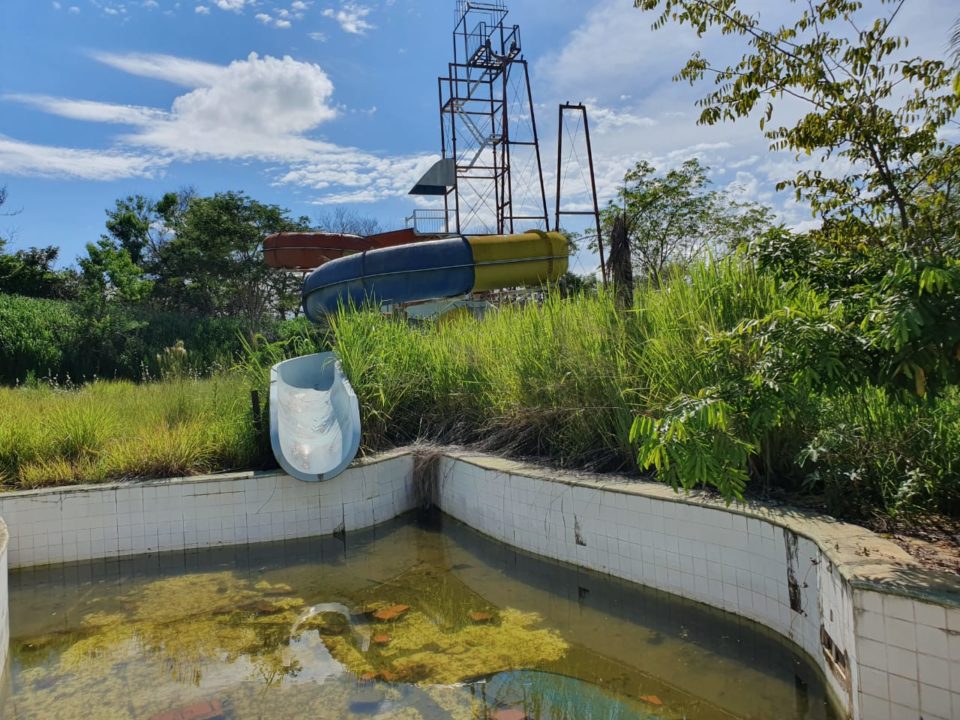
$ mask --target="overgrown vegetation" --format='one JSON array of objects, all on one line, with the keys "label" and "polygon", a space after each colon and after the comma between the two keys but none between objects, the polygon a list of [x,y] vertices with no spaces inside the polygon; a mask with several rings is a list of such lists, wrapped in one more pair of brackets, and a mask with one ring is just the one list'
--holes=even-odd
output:
[{"label": "overgrown vegetation", "polygon": [[[713,487],[729,500],[757,491],[784,491],[819,498],[829,510],[852,519],[940,512],[960,518],[960,153],[947,130],[957,123],[960,95],[954,87],[958,62],[908,56],[906,39],[893,34],[904,0],[830,0],[793,6],[791,21],[767,28],[737,0],[635,0],[636,7],[657,13],[654,28],[677,22],[702,34],[717,31],[744,52],[737,62],[716,66],[696,52],[676,77],[695,84],[710,76],[716,83],[700,101],[702,125],[755,117],[772,150],[796,153],[798,171],[778,184],[811,207],[821,227],[805,234],[774,226],[768,209],[736,204],[709,188],[706,170],[693,160],[671,171],[641,164],[627,171],[618,204],[605,212],[607,230],[616,229],[619,302],[572,277],[540,304],[504,308],[480,322],[460,317],[416,329],[373,310],[339,314],[326,334],[297,321],[267,330],[267,322],[296,312],[296,278],[267,273],[258,251],[267,232],[308,228],[308,221],[234,192],[201,199],[189,192],[121,199],[107,215],[107,234],[80,260],[81,273],[57,275],[49,248],[0,256],[0,281],[48,298],[75,287],[75,306],[0,296],[0,382],[38,376],[133,376],[212,367],[243,345],[245,385],[265,389],[267,369],[281,358],[335,346],[359,396],[368,450],[420,439],[476,444],[500,452],[543,457],[564,466],[651,473],[678,488]],[[230,466],[252,430],[242,401],[217,407],[211,427],[247,428],[230,433],[170,437],[172,424],[155,434],[174,446],[207,437],[182,453],[194,459],[144,466],[121,462],[110,432],[122,415],[99,382],[78,396],[41,388],[18,391],[16,412],[7,413],[0,465],[9,482],[26,485],[208,467],[216,460]],[[341,213],[322,220],[333,229],[372,231],[375,225]],[[241,380],[217,378],[208,383],[234,389],[219,397],[240,397]],[[206,318],[184,327],[163,311]],[[65,398],[96,400],[76,411]],[[774,123],[789,96],[786,125]],[[47,396],[65,404],[48,413]]]},{"label": "overgrown vegetation", "polygon": [[659,477],[679,488],[714,487],[729,498],[740,497],[751,481],[755,491],[786,491],[820,498],[832,512],[860,519],[874,513],[959,512],[958,438],[960,434],[960,395],[953,387],[935,399],[878,387],[871,379],[873,352],[845,320],[843,309],[803,283],[785,284],[736,257],[725,262],[696,264],[688,274],[675,273],[660,289],[641,289],[631,310],[620,313],[605,294],[566,300],[551,294],[542,306],[504,308],[481,321],[464,318],[417,329],[371,312],[341,314],[331,325],[337,349],[360,400],[366,447],[374,449],[418,439],[475,444],[492,451],[545,458],[561,466],[623,471],[658,470]]},{"label": "overgrown vegetation", "polygon": [[[960,148],[946,131],[956,124],[960,95],[953,89],[955,62],[909,55],[909,39],[895,34],[896,20],[906,0],[885,0],[867,5],[859,0],[827,0],[794,7],[792,20],[770,27],[736,0],[635,0],[636,7],[657,12],[654,29],[673,23],[688,26],[700,35],[716,32],[730,38],[731,49],[741,42],[742,58],[730,64],[716,65],[696,51],[675,78],[695,83],[710,77],[714,87],[699,101],[701,125],[754,117],[772,149],[812,157],[816,162],[799,162],[795,176],[781,179],[778,189],[792,189],[823,223],[821,230],[804,234],[775,232],[756,238],[753,247],[757,261],[787,281],[799,278],[820,288],[835,302],[845,302],[868,343],[884,358],[882,382],[898,383],[922,395],[960,381]],[[778,111],[791,120],[777,126]],[[796,104],[784,112],[785,97]]]},{"label": "overgrown vegetation", "polygon": [[66,389],[45,385],[16,388],[0,388],[0,483],[8,487],[25,488],[153,477],[166,477],[256,467],[264,462],[263,445],[254,428],[248,386],[237,376],[225,375],[203,380],[171,374],[165,380],[141,385],[120,381],[89,383],[78,389]]},{"label": "overgrown vegetation", "polygon": [[[230,318],[201,318],[134,307],[116,308],[99,319],[86,316],[80,307],[73,303],[0,294],[0,384],[28,384],[40,379],[48,379],[60,383],[78,383],[96,378],[141,380],[159,377],[161,368],[158,358],[166,348],[182,341],[187,350],[186,368],[195,375],[205,375],[217,370],[229,368],[241,353],[244,328],[241,322]],[[278,331],[270,325],[270,335]]]}]

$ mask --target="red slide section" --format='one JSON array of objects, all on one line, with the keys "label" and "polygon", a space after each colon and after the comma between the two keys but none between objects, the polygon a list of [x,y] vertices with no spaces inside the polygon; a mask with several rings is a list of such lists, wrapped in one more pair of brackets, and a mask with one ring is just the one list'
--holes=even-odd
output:
[{"label": "red slide section", "polygon": [[409,244],[436,239],[440,236],[417,234],[413,229],[407,228],[364,237],[349,234],[316,232],[300,233],[282,233],[269,236],[264,242],[264,258],[267,265],[273,268],[295,270],[304,270],[317,268],[332,260],[363,251]]}]

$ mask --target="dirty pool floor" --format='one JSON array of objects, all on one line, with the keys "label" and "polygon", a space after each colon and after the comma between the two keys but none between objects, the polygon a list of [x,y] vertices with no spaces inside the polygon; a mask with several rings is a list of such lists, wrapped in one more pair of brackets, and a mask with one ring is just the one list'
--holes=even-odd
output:
[{"label": "dirty pool floor", "polygon": [[350,719],[469,720],[679,718],[718,720],[776,717],[785,720],[834,718],[819,674],[798,650],[757,625],[694,603],[519,552],[489,540],[451,518],[412,516],[343,537],[167,554],[22,571],[10,574],[11,653],[0,691],[0,717],[16,720],[159,720]]}]

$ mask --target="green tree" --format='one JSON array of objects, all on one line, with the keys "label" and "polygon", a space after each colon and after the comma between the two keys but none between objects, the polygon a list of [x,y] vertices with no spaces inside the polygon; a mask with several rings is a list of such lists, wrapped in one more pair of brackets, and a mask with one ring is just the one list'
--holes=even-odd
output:
[{"label": "green tree", "polygon": [[[805,236],[768,236],[752,246],[760,262],[814,281],[846,305],[874,356],[876,379],[908,386],[921,394],[960,380],[960,149],[948,140],[943,129],[956,121],[960,98],[952,86],[956,69],[945,60],[907,56],[908,40],[890,30],[906,0],[882,0],[869,6],[858,0],[828,0],[800,3],[793,21],[767,28],[735,0],[635,0],[639,8],[659,11],[655,29],[672,22],[689,25],[701,36],[712,30],[746,43],[739,62],[717,66],[695,51],[677,78],[694,83],[712,74],[716,87],[699,101],[702,125],[755,116],[772,149],[816,157],[819,163],[801,168],[777,187],[793,189],[798,199],[808,202],[824,228]],[[794,123],[779,125],[772,122],[778,106],[786,99],[807,109]],[[822,162],[833,159],[848,169],[826,172]]]},{"label": "green tree", "polygon": [[129,254],[131,261],[136,265],[141,266],[146,259],[146,253],[155,243],[152,237],[152,231],[159,218],[156,204],[141,194],[116,200],[114,209],[106,211],[107,216],[106,227],[110,237]]},{"label": "green tree", "polygon": [[707,251],[720,254],[737,247],[746,239],[767,229],[771,223],[770,211],[757,205],[736,203],[722,193],[710,189],[709,169],[694,158],[688,160],[680,167],[659,175],[651,164],[643,160],[626,174],[623,187],[619,190],[619,205],[611,204],[604,213],[602,220],[608,237],[618,217],[624,216],[635,275],[659,286],[666,271],[673,267],[683,267]]},{"label": "green tree", "polygon": [[290,308],[291,283],[279,283],[262,260],[263,239],[274,233],[309,230],[310,224],[307,218],[291,219],[283,208],[258,202],[243,193],[226,192],[208,198],[165,196],[156,207],[171,231],[170,237],[157,247],[149,268],[156,281],[155,298],[166,307],[189,313],[217,316],[233,316],[241,319],[251,328],[255,328],[269,314],[281,314]]},{"label": "green tree", "polygon": [[[0,292],[38,298],[74,299],[77,291],[76,274],[73,270],[57,271],[54,266],[59,254],[59,248],[55,246],[33,247],[11,253],[6,252],[8,240],[0,235]],[[7,192],[5,187],[0,187],[0,209],[7,202]],[[0,211],[0,217],[14,215],[18,213]]]},{"label": "green tree", "polygon": [[136,304],[144,302],[149,296],[153,283],[145,277],[142,269],[134,263],[128,250],[107,237],[103,237],[96,243],[87,243],[87,256],[77,259],[81,272],[82,293],[84,300],[102,310],[104,303],[115,302],[127,304]]},{"label": "green tree", "polygon": [[64,285],[68,273],[59,272],[52,266],[59,254],[59,248],[52,246],[41,248],[33,247],[10,254],[4,252],[6,242],[0,237],[0,292],[40,298],[56,298],[69,296],[70,292]]},{"label": "green tree", "polygon": [[[908,39],[892,34],[891,26],[906,0],[881,0],[870,7],[889,9],[878,17],[867,18],[861,0],[826,0],[798,4],[798,15],[793,21],[769,28],[762,26],[759,17],[741,9],[738,0],[635,0],[636,7],[661,13],[653,25],[657,29],[672,21],[690,26],[701,36],[712,30],[745,40],[748,48],[737,63],[715,66],[697,50],[676,78],[694,83],[711,74],[716,88],[700,100],[700,123],[708,125],[758,114],[760,127],[774,150],[792,150],[798,155],[817,155],[821,161],[836,157],[849,164],[849,171],[832,175],[819,167],[799,170],[793,178],[782,180],[780,188],[794,188],[798,199],[806,200],[820,217],[841,221],[853,220],[886,229],[891,222],[910,232],[900,239],[939,255],[947,250],[940,227],[936,225],[925,200],[932,194],[956,193],[960,153],[940,132],[957,114],[960,98],[952,89],[953,71],[945,61],[903,56]],[[808,108],[795,124],[771,125],[777,104],[788,98]]]}]

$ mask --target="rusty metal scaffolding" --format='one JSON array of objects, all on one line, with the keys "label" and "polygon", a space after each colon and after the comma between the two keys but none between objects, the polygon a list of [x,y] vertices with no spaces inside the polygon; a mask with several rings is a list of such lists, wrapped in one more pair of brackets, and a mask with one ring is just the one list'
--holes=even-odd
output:
[{"label": "rusty metal scaffolding", "polygon": [[[556,209],[554,230],[561,231],[561,216],[589,216],[594,219],[596,231],[596,239],[599,255],[602,282],[605,286],[608,273],[603,240],[592,147],[587,110],[584,104],[563,103],[559,107],[556,188]],[[571,206],[565,209],[562,200],[565,180],[569,170],[576,170],[583,184],[582,191],[589,193],[592,203],[591,209],[583,209],[582,205]],[[582,133],[587,157],[586,167],[588,172],[584,175],[584,162],[581,156],[578,140]],[[571,115],[577,116],[571,131],[571,124],[569,119]],[[564,152],[566,138],[569,148],[567,157]]]},{"label": "rusty metal scaffolding", "polygon": [[548,230],[549,222],[539,143],[527,61],[523,58],[519,26],[506,24],[507,8],[503,1],[483,2],[458,0],[453,37],[453,62],[449,63],[447,75],[438,79],[443,157],[455,161],[455,184],[443,195],[449,232],[507,234],[535,228]]}]

